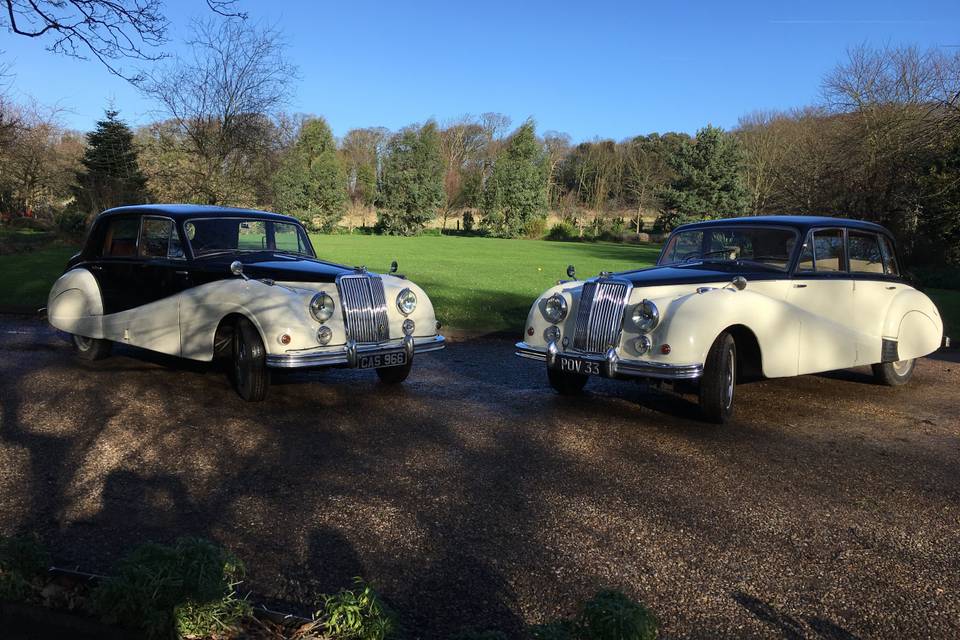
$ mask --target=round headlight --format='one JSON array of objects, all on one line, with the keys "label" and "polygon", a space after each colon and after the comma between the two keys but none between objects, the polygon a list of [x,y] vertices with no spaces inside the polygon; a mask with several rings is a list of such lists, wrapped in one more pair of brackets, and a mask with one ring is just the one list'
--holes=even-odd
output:
[{"label": "round headlight", "polygon": [[324,292],[319,292],[311,299],[309,307],[310,312],[314,319],[321,323],[327,322],[333,314],[335,308],[335,304],[331,296]]},{"label": "round headlight", "polygon": [[639,330],[644,333],[650,332],[658,325],[660,318],[659,310],[655,304],[648,300],[644,299],[643,301],[635,306],[632,316],[632,321]]},{"label": "round headlight", "polygon": [[417,303],[417,299],[416,295],[412,290],[405,288],[397,295],[396,303],[398,310],[404,315],[409,315],[416,309]]},{"label": "round headlight", "polygon": [[317,340],[321,345],[325,345],[329,343],[332,337],[333,333],[331,329],[327,326],[321,326],[317,332]]},{"label": "round headlight", "polygon": [[555,324],[560,322],[567,316],[567,304],[565,298],[558,294],[554,294],[545,301],[543,313],[546,319],[550,322]]}]

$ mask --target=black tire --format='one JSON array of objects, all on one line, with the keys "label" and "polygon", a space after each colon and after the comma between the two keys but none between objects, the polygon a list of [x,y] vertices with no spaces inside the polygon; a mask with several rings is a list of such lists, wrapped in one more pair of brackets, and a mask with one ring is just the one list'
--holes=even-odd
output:
[{"label": "black tire", "polygon": [[874,378],[879,384],[890,386],[900,386],[905,384],[910,381],[914,372],[916,359],[909,359],[896,362],[881,363],[872,365],[872,369]]},{"label": "black tire", "polygon": [[91,361],[103,359],[110,355],[112,348],[112,343],[110,340],[90,338],[73,334],[71,336],[75,353],[81,359]]},{"label": "black tire", "polygon": [[264,344],[257,330],[249,320],[239,319],[234,328],[233,337],[231,376],[234,387],[239,395],[245,400],[251,402],[261,401],[265,398],[269,382],[269,372],[266,366],[266,353]]},{"label": "black tire", "polygon": [[381,382],[388,384],[399,384],[405,381],[411,371],[412,365],[412,361],[408,361],[405,365],[398,366],[377,368],[376,372]]},{"label": "black tire", "polygon": [[577,395],[581,393],[587,381],[589,376],[585,375],[548,368],[547,371],[550,384],[559,394],[569,396]]},{"label": "black tire", "polygon": [[736,347],[733,337],[725,331],[715,340],[708,353],[699,387],[699,403],[702,414],[709,421],[721,424],[728,422],[733,414],[737,370]]}]

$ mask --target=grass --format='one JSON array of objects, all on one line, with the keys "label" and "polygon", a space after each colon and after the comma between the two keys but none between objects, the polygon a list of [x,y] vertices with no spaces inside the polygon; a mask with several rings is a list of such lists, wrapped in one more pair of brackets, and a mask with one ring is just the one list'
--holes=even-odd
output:
[{"label": "grass", "polygon": [[[318,254],[325,259],[353,266],[364,265],[373,271],[388,271],[392,259],[399,262],[401,272],[428,291],[443,326],[468,331],[506,331],[520,334],[530,305],[535,297],[565,275],[566,265],[575,264],[579,277],[593,276],[601,270],[621,270],[653,264],[659,252],[658,245],[629,245],[610,243],[574,243],[445,236],[424,236],[411,238],[359,235],[313,235],[312,239]],[[36,251],[0,256],[0,308],[28,311],[44,306],[49,289],[76,248],[56,246]],[[938,306],[945,321],[948,334],[960,339],[960,290],[928,289],[928,293]]]}]

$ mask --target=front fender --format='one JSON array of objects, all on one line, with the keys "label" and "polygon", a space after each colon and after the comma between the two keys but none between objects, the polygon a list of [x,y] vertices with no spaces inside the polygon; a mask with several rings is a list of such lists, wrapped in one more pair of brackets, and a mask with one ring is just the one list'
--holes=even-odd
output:
[{"label": "front fender", "polygon": [[[786,302],[755,291],[718,288],[702,293],[694,293],[667,300],[653,300],[661,309],[661,322],[653,334],[654,347],[651,351],[656,359],[668,362],[703,363],[711,346],[719,334],[730,326],[742,325],[753,333],[760,345],[762,373],[769,378],[796,375],[798,370],[798,354],[800,331],[800,320],[794,310]],[[667,357],[659,351],[663,344],[670,344],[670,353]]]}]

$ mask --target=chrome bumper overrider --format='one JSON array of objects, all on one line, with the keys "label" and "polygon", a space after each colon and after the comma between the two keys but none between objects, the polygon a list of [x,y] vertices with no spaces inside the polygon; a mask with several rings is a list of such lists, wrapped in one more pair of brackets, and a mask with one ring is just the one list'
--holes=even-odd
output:
[{"label": "chrome bumper overrider", "polygon": [[677,380],[699,378],[703,371],[703,364],[693,364],[679,365],[647,361],[621,359],[612,348],[605,355],[589,354],[577,352],[560,352],[555,343],[551,342],[545,349],[531,346],[524,342],[517,342],[515,356],[546,362],[548,367],[555,368],[558,356],[563,355],[600,364],[601,374],[605,377],[640,377]]},{"label": "chrome bumper overrider", "polygon": [[407,351],[407,362],[412,361],[414,354],[442,350],[445,346],[445,340],[442,335],[418,338],[406,337],[400,340],[391,340],[374,344],[358,344],[352,341],[340,347],[307,352],[265,356],[267,367],[284,368],[304,368],[341,365],[345,364],[351,367],[357,367],[358,356],[365,355],[386,354]]}]

